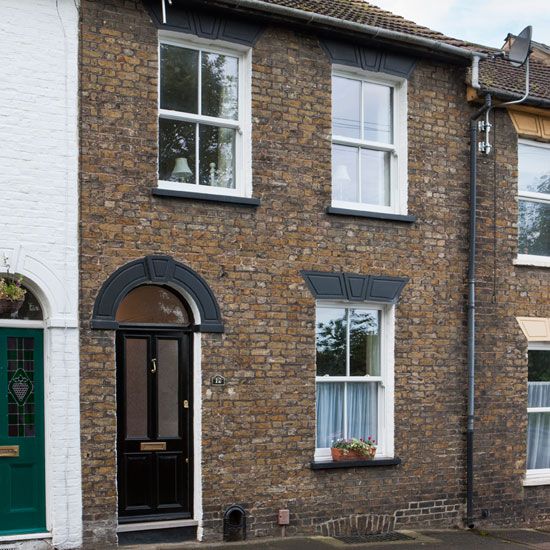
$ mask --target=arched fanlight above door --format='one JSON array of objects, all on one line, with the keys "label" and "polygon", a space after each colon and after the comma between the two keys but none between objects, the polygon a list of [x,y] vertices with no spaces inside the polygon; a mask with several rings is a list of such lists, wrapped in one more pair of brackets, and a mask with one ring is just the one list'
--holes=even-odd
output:
[{"label": "arched fanlight above door", "polygon": [[5,320],[20,320],[39,321],[43,320],[43,311],[37,298],[28,287],[22,285],[25,294],[22,301],[0,300],[0,319]]},{"label": "arched fanlight above door", "polygon": [[185,298],[186,302],[193,308],[194,317],[192,321],[194,330],[202,332],[224,332],[223,323],[219,307],[213,292],[205,280],[189,267],[168,256],[147,256],[128,263],[116,270],[105,282],[99,292],[94,305],[91,323],[92,329],[113,330],[118,329],[120,324],[118,313],[119,307],[128,295],[137,288],[156,285],[164,289],[170,288]]},{"label": "arched fanlight above door", "polygon": [[160,325],[174,325],[184,327],[191,325],[191,316],[182,299],[169,289],[158,285],[143,285],[132,290],[124,297],[117,310],[115,318],[119,325],[153,324]]}]

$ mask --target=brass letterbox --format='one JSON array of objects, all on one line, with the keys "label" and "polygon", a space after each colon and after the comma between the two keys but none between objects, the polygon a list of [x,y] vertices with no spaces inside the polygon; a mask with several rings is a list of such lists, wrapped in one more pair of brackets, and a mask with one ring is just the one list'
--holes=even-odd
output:
[{"label": "brass letterbox", "polygon": [[140,450],[143,451],[165,451],[166,449],[166,442],[142,442],[140,445]]},{"label": "brass letterbox", "polygon": [[19,457],[19,445],[12,445],[10,446],[0,446],[0,458],[2,457],[6,458],[11,457],[9,458]]}]

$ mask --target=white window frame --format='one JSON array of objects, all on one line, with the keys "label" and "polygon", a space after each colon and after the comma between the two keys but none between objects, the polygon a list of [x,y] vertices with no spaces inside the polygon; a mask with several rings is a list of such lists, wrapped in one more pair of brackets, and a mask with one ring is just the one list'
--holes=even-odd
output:
[{"label": "white window frame", "polygon": [[[352,146],[366,149],[390,152],[390,206],[359,202],[344,201],[332,199],[332,206],[338,208],[390,214],[407,215],[408,211],[408,165],[407,110],[407,79],[390,75],[370,72],[362,70],[335,66],[332,75],[338,77],[359,80],[363,82],[384,85],[391,87],[393,91],[392,98],[393,144],[353,138],[332,134],[332,145]],[[361,119],[363,119],[364,102],[361,97]],[[359,163],[358,178],[361,178],[360,164],[361,160],[359,155]]]},{"label": "white window frame", "polygon": [[[378,422],[377,449],[376,458],[394,458],[394,353],[395,331],[395,305],[391,305],[368,302],[334,301],[322,301],[316,302],[316,309],[325,308],[365,309],[381,311],[380,329],[381,333],[380,350],[380,376],[316,376],[316,387],[319,383],[342,382],[378,382]],[[332,461],[330,448],[320,448],[316,446],[314,460],[316,462]],[[315,418],[315,438],[317,434],[317,418]],[[346,357],[347,364],[349,364],[349,353]]]},{"label": "white window frame", "polygon": [[[235,189],[194,184],[158,180],[158,188],[166,190],[205,194],[231,196],[248,198],[252,197],[251,129],[251,92],[252,50],[248,47],[228,43],[218,40],[214,41],[170,31],[163,31],[159,33],[158,48],[158,118],[177,120],[185,122],[202,123],[209,123],[216,126],[236,129],[235,150]],[[162,44],[166,44],[211,53],[237,57],[239,61],[238,112],[238,120],[220,118],[163,109],[160,108],[161,64],[160,48]],[[197,150],[196,156],[198,160],[198,140],[196,144]],[[199,87],[200,85],[200,64],[199,66]],[[157,175],[159,158],[157,154]],[[199,95],[199,107],[202,100]]]},{"label": "white window frame", "polygon": [[[550,469],[527,469],[523,486],[550,485]],[[528,347],[529,351],[546,351],[550,354],[550,343],[540,342],[531,342]],[[527,413],[550,413],[550,407],[527,407]]]},{"label": "white window frame", "polygon": [[[518,253],[517,257],[514,261],[514,265],[527,265],[543,267],[550,267],[550,256],[544,256]],[[519,211],[519,202],[522,200],[533,202],[542,203],[550,206],[550,194],[534,192],[523,191],[519,189],[519,181],[518,184],[518,213]],[[524,139],[519,139],[517,144],[533,147],[547,149],[550,156],[550,144]],[[519,239],[519,231],[521,230],[518,219],[518,241]],[[519,173],[519,151],[518,153],[518,175]]]}]

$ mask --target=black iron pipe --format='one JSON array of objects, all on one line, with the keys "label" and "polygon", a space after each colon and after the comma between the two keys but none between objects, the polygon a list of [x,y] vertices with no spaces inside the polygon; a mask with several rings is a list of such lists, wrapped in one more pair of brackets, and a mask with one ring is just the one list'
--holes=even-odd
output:
[{"label": "black iron pipe", "polygon": [[491,97],[488,93],[485,98],[485,103],[483,107],[473,114],[470,120],[470,206],[469,245],[468,275],[468,388],[467,435],[467,527],[474,528],[473,509],[474,475],[474,453],[473,449],[474,441],[475,391],[475,372],[476,318],[475,314],[476,306],[476,254],[477,220],[477,135],[478,119],[491,108]]}]

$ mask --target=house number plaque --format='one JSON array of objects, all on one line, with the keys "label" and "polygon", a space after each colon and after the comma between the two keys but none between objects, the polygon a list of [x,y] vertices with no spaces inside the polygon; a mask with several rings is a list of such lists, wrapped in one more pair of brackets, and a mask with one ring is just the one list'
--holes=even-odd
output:
[{"label": "house number plaque", "polygon": [[220,375],[216,375],[211,378],[211,385],[216,386],[224,386],[225,384],[225,379],[224,377]]}]

